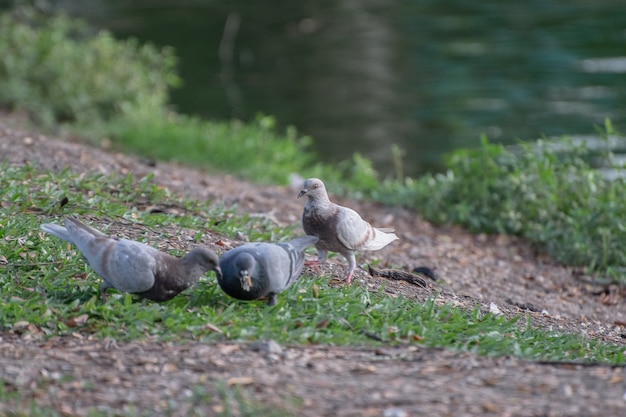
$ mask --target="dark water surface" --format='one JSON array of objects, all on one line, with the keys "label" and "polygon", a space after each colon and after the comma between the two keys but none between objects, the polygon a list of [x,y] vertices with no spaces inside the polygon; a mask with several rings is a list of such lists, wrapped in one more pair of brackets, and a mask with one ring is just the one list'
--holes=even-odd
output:
[{"label": "dark water surface", "polygon": [[59,0],[52,3],[122,37],[131,36],[176,48],[185,85],[171,95],[178,111],[214,119],[240,118],[248,121],[258,112],[275,115],[281,124],[293,124],[302,132],[313,136],[317,151],[327,163],[344,159],[357,151],[372,159],[380,172],[393,173],[391,145],[396,144],[405,151],[405,173],[411,175],[441,169],[441,155],[455,148],[477,145],[481,134],[487,134],[491,140],[506,143],[548,135],[589,134],[608,117],[619,130],[626,133],[626,1],[608,0],[484,0],[478,1],[444,0],[351,1],[293,0],[274,1],[146,0]]}]

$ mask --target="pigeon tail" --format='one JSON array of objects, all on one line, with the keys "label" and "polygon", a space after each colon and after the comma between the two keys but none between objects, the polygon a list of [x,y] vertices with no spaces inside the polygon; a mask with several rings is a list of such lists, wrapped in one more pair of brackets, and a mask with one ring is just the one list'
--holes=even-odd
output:
[{"label": "pigeon tail", "polygon": [[395,233],[387,233],[386,230],[393,232],[393,229],[383,229],[373,228],[374,234],[372,238],[363,246],[358,249],[365,250],[371,250],[373,251],[381,249],[399,238]]},{"label": "pigeon tail", "polygon": [[56,224],[46,223],[40,226],[42,230],[55,236],[58,238],[71,243],[74,244],[73,240],[70,235],[68,231],[65,227]]},{"label": "pigeon tail", "polygon": [[293,239],[285,243],[289,244],[298,252],[302,252],[308,247],[316,243],[320,239],[316,236],[308,235]]},{"label": "pigeon tail", "polygon": [[79,239],[85,241],[100,237],[110,239],[114,239],[95,229],[83,223],[78,220],[73,218],[68,217],[64,219],[64,223],[69,233],[74,236],[75,239]]}]

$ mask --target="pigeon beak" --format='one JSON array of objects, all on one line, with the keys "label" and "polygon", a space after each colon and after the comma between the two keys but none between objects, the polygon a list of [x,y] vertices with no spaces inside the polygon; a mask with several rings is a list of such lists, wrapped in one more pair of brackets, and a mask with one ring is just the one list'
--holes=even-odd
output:
[{"label": "pigeon beak", "polygon": [[214,271],[216,275],[217,280],[220,281],[222,280],[223,276],[221,268],[218,265],[214,270]]},{"label": "pigeon beak", "polygon": [[250,290],[252,286],[252,281],[250,276],[247,271],[241,271],[240,276],[240,282],[243,290],[246,291],[250,291]]},{"label": "pigeon beak", "polygon": [[302,189],[299,193],[297,197],[297,198],[301,198],[303,196],[307,193],[308,193],[309,190],[305,189]]}]

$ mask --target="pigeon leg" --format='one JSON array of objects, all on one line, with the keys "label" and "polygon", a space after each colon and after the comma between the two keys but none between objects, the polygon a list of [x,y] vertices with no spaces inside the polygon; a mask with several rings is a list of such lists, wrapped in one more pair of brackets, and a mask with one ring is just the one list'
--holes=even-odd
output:
[{"label": "pigeon leg", "polygon": [[310,266],[317,269],[319,266],[319,264],[324,264],[327,260],[328,255],[328,251],[317,249],[318,259],[314,261],[306,261],[305,259],[305,265]]},{"label": "pigeon leg", "polygon": [[102,288],[101,286],[100,290],[100,294],[102,303],[106,303],[107,299],[107,287]]},{"label": "pigeon leg", "polygon": [[277,294],[273,293],[271,293],[268,295],[269,299],[268,302],[268,306],[273,306],[277,304]]},{"label": "pigeon leg", "polygon": [[106,303],[107,299],[107,289],[112,287],[105,281],[102,281],[100,284],[99,288],[100,290],[101,301],[104,303]]},{"label": "pigeon leg", "polygon": [[349,285],[351,283],[352,275],[356,267],[356,261],[354,252],[349,252],[348,254],[344,254],[348,262],[348,272],[346,277],[346,281]]}]

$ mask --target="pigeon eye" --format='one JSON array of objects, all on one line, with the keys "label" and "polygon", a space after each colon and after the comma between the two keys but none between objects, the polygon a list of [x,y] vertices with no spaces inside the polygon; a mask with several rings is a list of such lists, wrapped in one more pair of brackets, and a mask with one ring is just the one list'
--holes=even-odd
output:
[{"label": "pigeon eye", "polygon": [[318,184],[314,184],[312,188],[315,189],[316,189],[320,186]]}]

